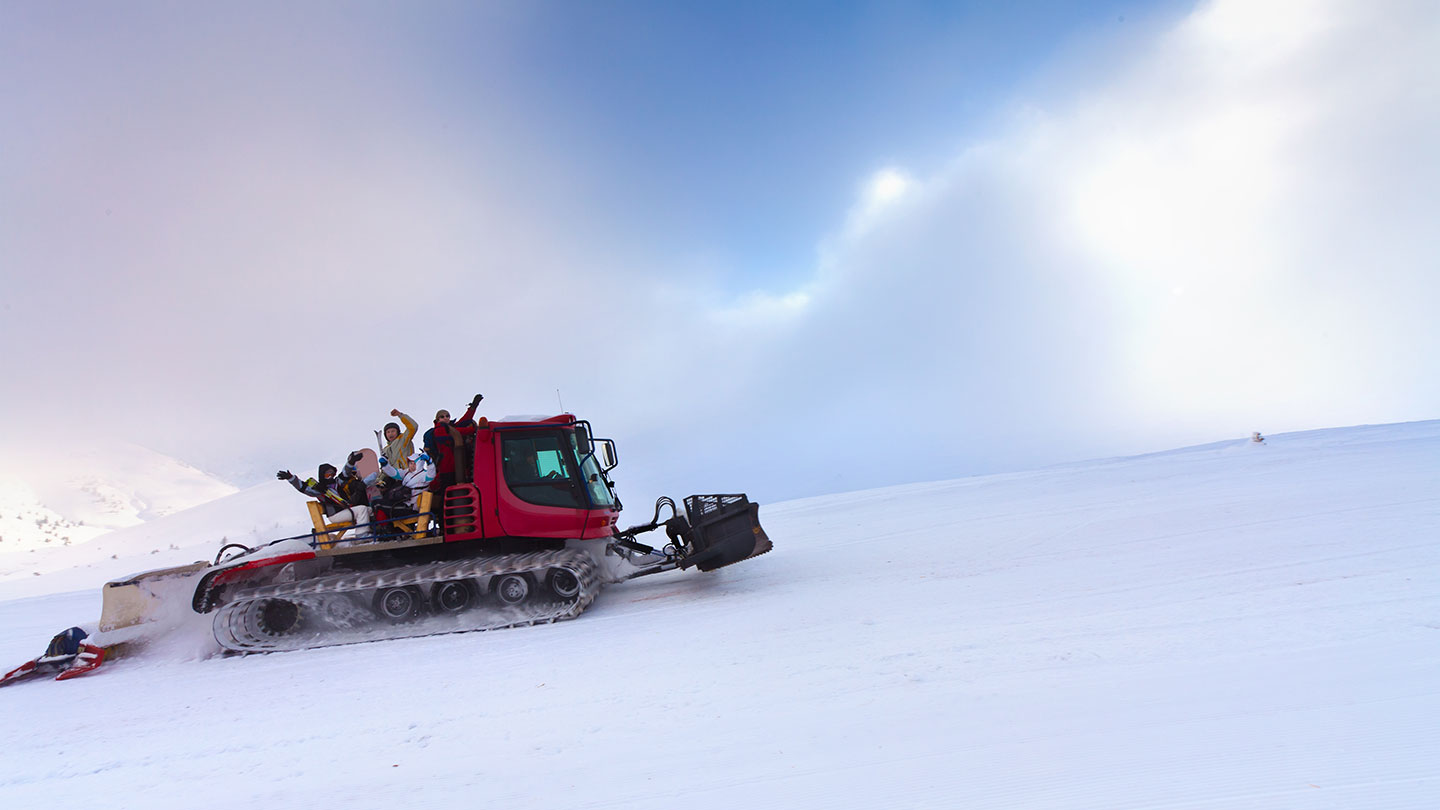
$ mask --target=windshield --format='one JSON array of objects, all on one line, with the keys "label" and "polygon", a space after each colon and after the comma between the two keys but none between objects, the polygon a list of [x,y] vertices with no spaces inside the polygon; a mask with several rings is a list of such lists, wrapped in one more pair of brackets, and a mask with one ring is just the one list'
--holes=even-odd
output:
[{"label": "windshield", "polygon": [[580,456],[578,440],[573,432],[556,430],[507,434],[501,440],[503,476],[510,490],[521,499],[534,504],[579,509],[614,507],[616,501],[592,452],[584,454],[584,460],[577,465]]},{"label": "windshield", "polygon": [[582,451],[578,444],[575,434],[571,432],[570,437],[571,448],[577,458],[581,458],[581,473],[591,501],[592,505],[596,507],[608,507],[614,505],[614,499],[593,452]]}]

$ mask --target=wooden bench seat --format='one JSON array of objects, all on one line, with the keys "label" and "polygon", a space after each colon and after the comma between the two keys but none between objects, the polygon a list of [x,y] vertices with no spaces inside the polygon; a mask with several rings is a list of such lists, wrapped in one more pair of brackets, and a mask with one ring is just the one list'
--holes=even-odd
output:
[{"label": "wooden bench seat", "polygon": [[416,537],[422,536],[427,533],[433,497],[434,493],[429,490],[425,490],[419,496],[417,502],[417,514],[413,516],[394,520],[391,523],[396,533],[404,532]]},{"label": "wooden bench seat", "polygon": [[322,505],[319,501],[312,500],[306,502],[312,521],[317,540],[321,548],[328,549],[341,540],[348,529],[354,526],[353,521],[343,521],[327,524]]},{"label": "wooden bench seat", "polygon": [[[383,534],[406,534],[411,536],[404,539],[414,539],[428,534],[430,515],[434,493],[426,489],[420,495],[417,501],[418,514],[390,521],[389,526],[394,526],[393,530],[381,532]],[[321,549],[329,549],[342,540],[347,531],[355,527],[353,521],[345,521],[326,523],[322,505],[319,501],[311,500],[307,504],[318,543]]]}]

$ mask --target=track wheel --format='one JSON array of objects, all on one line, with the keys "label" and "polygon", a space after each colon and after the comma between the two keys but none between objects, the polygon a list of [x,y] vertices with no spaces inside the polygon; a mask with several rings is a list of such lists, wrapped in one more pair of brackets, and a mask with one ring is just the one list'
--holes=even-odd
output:
[{"label": "track wheel", "polygon": [[393,622],[404,622],[418,617],[422,610],[422,600],[420,590],[412,585],[404,587],[393,587],[380,590],[376,595],[374,602],[375,611],[381,616]]},{"label": "track wheel", "polygon": [[455,580],[435,584],[432,588],[430,601],[436,613],[453,614],[459,613],[474,605],[475,599],[475,590],[473,584],[467,580]]},{"label": "track wheel", "polygon": [[555,567],[549,570],[546,577],[547,587],[557,596],[563,599],[572,599],[580,593],[580,583],[574,572],[564,568]]},{"label": "track wheel", "polygon": [[272,637],[283,636],[298,630],[301,624],[300,607],[293,602],[282,599],[264,599],[251,608],[256,631],[262,635]]},{"label": "track wheel", "polygon": [[325,622],[336,628],[347,629],[362,627],[370,622],[373,617],[365,607],[364,601],[352,593],[341,593],[322,598],[319,612]]},{"label": "track wheel", "polygon": [[525,575],[517,573],[497,576],[491,583],[491,589],[501,603],[508,606],[512,606],[520,604],[528,598],[531,592],[531,582]]}]

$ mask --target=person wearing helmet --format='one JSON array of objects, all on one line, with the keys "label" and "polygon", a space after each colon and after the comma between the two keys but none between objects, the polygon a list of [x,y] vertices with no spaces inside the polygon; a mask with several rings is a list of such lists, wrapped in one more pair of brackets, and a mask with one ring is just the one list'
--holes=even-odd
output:
[{"label": "person wearing helmet", "polygon": [[388,463],[399,468],[404,468],[408,460],[414,455],[415,451],[412,441],[418,430],[418,423],[408,415],[393,408],[389,415],[399,418],[404,425],[403,434],[399,424],[390,421],[383,427],[383,439],[381,439],[381,454]]}]

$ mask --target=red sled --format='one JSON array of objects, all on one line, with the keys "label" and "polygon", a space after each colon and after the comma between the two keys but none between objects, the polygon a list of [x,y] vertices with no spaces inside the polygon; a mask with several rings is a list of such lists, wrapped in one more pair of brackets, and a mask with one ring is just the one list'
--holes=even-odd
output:
[{"label": "red sled", "polygon": [[80,641],[87,636],[82,629],[73,628],[55,636],[46,653],[0,676],[0,687],[34,675],[58,672],[55,679],[61,681],[80,676],[98,668],[105,659],[105,649]]},{"label": "red sled", "polygon": [[102,664],[105,658],[105,652],[103,648],[88,644],[81,644],[81,650],[74,658],[70,665],[56,676],[55,680],[64,681],[91,672]]}]

